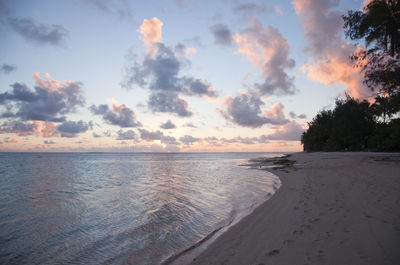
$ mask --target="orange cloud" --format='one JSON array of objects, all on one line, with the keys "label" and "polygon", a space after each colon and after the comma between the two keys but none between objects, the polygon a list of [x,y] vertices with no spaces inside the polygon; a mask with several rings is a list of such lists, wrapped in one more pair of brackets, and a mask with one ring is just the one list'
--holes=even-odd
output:
[{"label": "orange cloud", "polygon": [[[325,55],[325,60],[319,60],[314,64],[306,64],[301,67],[301,70],[306,73],[310,79],[327,85],[331,85],[339,83],[343,84],[346,88],[346,92],[356,98],[365,98],[370,97],[371,93],[370,89],[366,87],[363,83],[363,77],[358,68],[354,67],[347,57],[341,55],[341,53],[334,53]],[[353,47],[349,47],[350,49],[353,50]]]},{"label": "orange cloud", "polygon": [[63,89],[68,88],[74,87],[74,90],[82,88],[81,87],[81,83],[72,81],[71,80],[61,81],[51,79],[51,78],[50,74],[46,72],[42,73],[43,74],[45,78],[49,79],[50,80],[46,80],[41,77],[41,73],[39,72],[34,72],[33,77],[37,86],[47,89],[51,91],[60,91],[58,92],[66,93],[66,91],[62,91]]},{"label": "orange cloud", "polygon": [[195,48],[187,48],[185,52],[186,55],[192,54],[196,54],[197,53],[197,49]]},{"label": "orange cloud", "polygon": [[144,19],[142,24],[139,29],[138,32],[142,34],[141,41],[142,39],[147,48],[147,53],[151,55],[152,56],[157,52],[157,48],[156,43],[162,42],[162,30],[163,22],[159,19],[157,17],[153,17],[151,20],[145,19]]},{"label": "orange cloud", "polygon": [[276,121],[280,121],[282,122],[286,120],[285,115],[283,111],[285,107],[280,103],[279,102],[274,104],[273,105],[270,110],[266,109],[263,111],[266,116]]},{"label": "orange cloud", "polygon": [[57,129],[57,124],[53,122],[43,122],[37,121],[37,123],[39,123],[42,129],[38,130],[38,134],[45,138],[54,137],[59,137],[60,135],[60,134]]},{"label": "orange cloud", "polygon": [[340,84],[344,85],[347,93],[356,98],[362,99],[371,96],[371,91],[363,82],[363,76],[359,68],[354,67],[349,57],[355,52],[363,47],[355,47],[351,44],[342,40],[343,25],[342,14],[334,8],[338,6],[338,1],[322,0],[295,0],[293,3],[296,13],[302,21],[306,31],[305,36],[309,43],[307,50],[311,52],[313,56],[313,61],[302,66],[301,70],[306,73],[310,79],[327,85]]},{"label": "orange cloud", "polygon": [[[35,72],[33,75],[33,77],[37,85],[43,88],[51,89],[52,90],[56,90],[59,88],[60,84],[60,82],[56,80],[45,80],[40,77],[40,72]],[[51,78],[49,74],[49,73],[45,72],[44,75],[47,78]]]}]

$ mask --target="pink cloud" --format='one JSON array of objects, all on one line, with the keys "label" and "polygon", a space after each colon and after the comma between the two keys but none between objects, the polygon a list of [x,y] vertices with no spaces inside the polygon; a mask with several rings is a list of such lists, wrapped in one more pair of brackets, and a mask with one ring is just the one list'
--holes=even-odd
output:
[{"label": "pink cloud", "polygon": [[147,53],[151,55],[152,56],[156,54],[157,50],[156,42],[157,43],[162,42],[162,30],[163,22],[159,19],[157,17],[153,17],[151,20],[145,19],[144,19],[142,24],[139,29],[138,32],[142,34],[141,40],[142,39],[147,48]]},{"label": "pink cloud", "polygon": [[275,124],[281,124],[287,122],[287,120],[283,111],[285,107],[280,103],[277,103],[273,104],[270,110],[266,109],[264,111],[265,116],[269,117],[273,122],[270,123]]},{"label": "pink cloud", "polygon": [[4,139],[4,143],[18,143],[19,141],[15,138],[5,137]]},{"label": "pink cloud", "polygon": [[57,129],[57,124],[53,122],[48,122],[38,121],[36,122],[40,125],[40,129],[38,130],[38,134],[45,138],[54,137],[59,137],[60,135],[59,131]]},{"label": "pink cloud", "polygon": [[261,95],[270,94],[292,94],[296,91],[293,82],[293,77],[289,77],[286,71],[292,69],[295,65],[295,60],[288,58],[290,47],[288,42],[280,33],[277,29],[270,26],[263,27],[263,25],[257,19],[253,19],[249,27],[240,33],[233,36],[234,41],[237,43],[239,47],[237,52],[246,55],[248,60],[254,65],[261,70],[262,76],[265,82],[255,85]]},{"label": "pink cloud", "polygon": [[358,49],[362,47],[355,47],[351,44],[342,40],[343,26],[342,13],[333,9],[339,5],[339,0],[294,0],[293,3],[296,13],[302,22],[306,31],[305,36],[309,43],[307,49],[313,56],[313,61],[302,66],[301,69],[307,74],[310,79],[327,85],[340,84],[345,85],[347,93],[357,98],[365,98],[371,95],[371,91],[363,83],[363,77],[358,68],[353,67],[349,57]]},{"label": "pink cloud", "polygon": [[299,123],[293,120],[288,123],[280,126],[271,134],[265,136],[266,139],[273,140],[297,141],[300,141],[301,135],[304,130],[303,126]]},{"label": "pink cloud", "polygon": [[195,54],[197,53],[197,49],[192,47],[190,47],[186,49],[185,52],[186,55]]}]

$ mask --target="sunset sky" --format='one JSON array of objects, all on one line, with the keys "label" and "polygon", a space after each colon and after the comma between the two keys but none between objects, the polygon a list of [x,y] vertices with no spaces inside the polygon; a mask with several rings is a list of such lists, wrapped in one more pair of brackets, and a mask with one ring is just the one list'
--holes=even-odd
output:
[{"label": "sunset sky", "polygon": [[345,92],[360,99],[368,98],[372,93],[363,86],[361,75],[349,62],[349,57],[358,47],[344,38],[342,15],[349,9],[360,10],[363,1],[349,0],[240,1],[236,0],[207,1],[179,0],[130,1],[126,0],[32,0],[0,0],[0,151],[134,151],[138,152],[243,151],[301,151],[300,136],[306,125],[319,110],[332,107],[336,97],[343,96]]}]

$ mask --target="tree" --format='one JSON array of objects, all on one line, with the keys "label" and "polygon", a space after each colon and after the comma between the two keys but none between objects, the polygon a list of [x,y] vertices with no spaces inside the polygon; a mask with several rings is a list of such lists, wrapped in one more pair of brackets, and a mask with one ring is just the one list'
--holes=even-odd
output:
[{"label": "tree", "polygon": [[371,110],[377,119],[382,118],[383,123],[387,123],[394,114],[400,111],[400,94],[390,97],[385,97],[379,96],[375,97],[375,101],[371,106]]},{"label": "tree", "polygon": [[301,140],[305,151],[329,151],[328,141],[330,137],[330,133],[332,129],[333,114],[331,110],[322,110],[314,117],[312,121],[308,123],[309,127],[307,131],[302,133]]},{"label": "tree", "polygon": [[400,110],[400,0],[373,0],[360,11],[350,11],[343,17],[346,37],[356,41],[365,41],[366,48],[358,48],[356,53],[350,56],[364,74],[364,82],[372,89],[381,91],[376,95],[373,105],[366,101],[358,101],[348,96],[344,99],[338,99],[333,110],[323,110],[310,122],[308,130],[304,132],[301,139],[305,151],[336,151],[345,150],[352,151],[361,150],[384,151],[400,151],[400,119],[398,114]]},{"label": "tree", "polygon": [[303,133],[301,140],[305,151],[348,151],[363,150],[368,148],[368,144],[370,137],[373,133],[375,126],[373,114],[370,110],[370,106],[369,102],[365,101],[360,102],[346,94],[346,99],[337,99],[335,107],[333,110],[324,110],[318,113],[314,119],[309,123],[309,127],[307,131]]},{"label": "tree", "polygon": [[359,49],[356,53],[352,55],[352,58],[364,73],[365,83],[372,89],[379,89],[382,95],[389,97],[400,93],[400,0],[373,0],[360,11],[348,11],[347,15],[343,15],[345,32],[346,37],[356,41],[365,40],[366,49]]}]

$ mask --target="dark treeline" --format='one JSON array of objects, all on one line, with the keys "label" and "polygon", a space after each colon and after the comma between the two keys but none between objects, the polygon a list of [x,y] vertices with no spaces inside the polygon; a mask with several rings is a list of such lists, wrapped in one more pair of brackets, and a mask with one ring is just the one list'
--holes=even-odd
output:
[{"label": "dark treeline", "polygon": [[332,110],[324,110],[319,112],[309,124],[309,129],[303,133],[301,140],[304,146],[304,151],[358,151],[362,150],[377,151],[400,151],[400,118],[389,118],[388,113],[384,114],[382,107],[378,102],[371,105],[368,101],[358,101],[347,95],[346,99],[340,99],[336,100],[336,107]]},{"label": "dark treeline", "polygon": [[373,91],[377,91],[373,104],[367,101],[359,101],[347,95],[345,99],[337,99],[333,110],[322,110],[308,123],[309,127],[307,131],[303,133],[301,140],[305,151],[359,151],[363,150],[374,151],[400,151],[400,38],[400,0],[373,0],[361,11],[350,11],[343,16],[345,35],[352,40],[365,42],[366,48],[348,56],[364,75],[364,83]]}]

